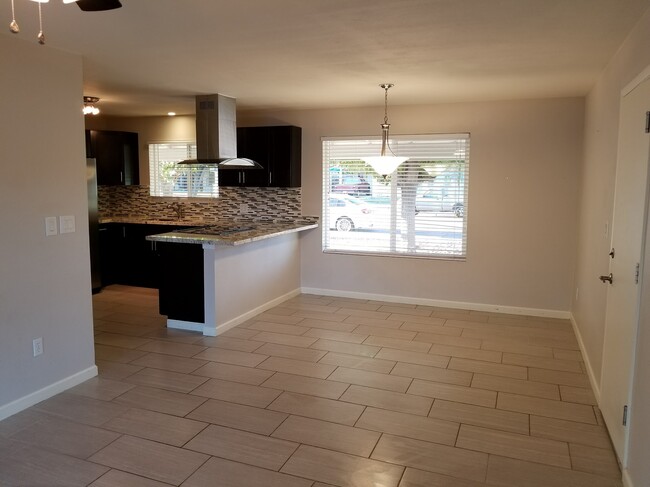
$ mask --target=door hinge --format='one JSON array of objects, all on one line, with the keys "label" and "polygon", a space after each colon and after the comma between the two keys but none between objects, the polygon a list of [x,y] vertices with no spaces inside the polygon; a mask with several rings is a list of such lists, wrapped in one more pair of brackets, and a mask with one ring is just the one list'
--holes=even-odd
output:
[{"label": "door hinge", "polygon": [[635,284],[638,284],[639,282],[640,268],[640,264],[638,263],[636,264],[635,273]]},{"label": "door hinge", "polygon": [[623,409],[623,423],[622,421],[623,426],[626,426],[627,424],[628,411],[628,407],[626,404]]},{"label": "door hinge", "polygon": [[646,113],[646,122],[645,131],[646,133],[650,133],[650,111],[649,111],[647,112]]}]

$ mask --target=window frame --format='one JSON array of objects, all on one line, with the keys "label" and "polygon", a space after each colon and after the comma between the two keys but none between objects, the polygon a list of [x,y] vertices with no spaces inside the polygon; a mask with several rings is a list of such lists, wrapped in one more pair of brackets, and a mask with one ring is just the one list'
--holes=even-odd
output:
[{"label": "window frame", "polygon": [[[410,233],[408,224],[406,237],[409,241],[405,251],[402,243],[399,247],[395,242],[398,233],[395,218],[404,220],[408,218],[397,216],[402,190],[396,188],[399,182],[391,180],[391,191],[389,202],[391,208],[390,225],[388,231],[390,243],[380,248],[371,246],[364,248],[338,248],[331,245],[330,239],[331,233],[335,231],[330,223],[329,204],[331,196],[339,193],[332,191],[332,182],[337,179],[342,185],[346,176],[341,172],[337,174],[332,172],[337,158],[328,158],[329,151],[326,144],[340,142],[353,145],[357,141],[359,147],[363,146],[361,152],[370,151],[369,155],[376,155],[380,148],[381,138],[376,136],[321,137],[323,173],[322,208],[322,253],[337,254],[442,260],[463,262],[467,260],[469,180],[471,133],[405,135],[391,136],[391,149],[397,155],[410,157],[398,170],[400,177],[404,177],[404,171],[412,171],[415,166],[432,168],[432,164],[447,165],[447,170],[454,165],[458,167],[458,176],[449,176],[444,179],[455,180],[458,188],[462,188],[462,222],[460,226],[460,251],[454,250],[452,244],[442,251],[422,250],[418,244],[412,244],[417,240],[418,231],[423,232],[431,229],[428,225],[417,227]],[[408,150],[407,144],[426,144],[427,141],[434,143],[446,141],[460,142],[463,148],[460,152],[463,156],[446,161],[429,156],[424,156],[417,148]],[[415,187],[416,195],[427,190],[418,179]],[[364,165],[360,157],[351,156],[337,160],[352,161],[357,160]],[[373,182],[380,176],[374,174]],[[415,211],[414,223],[419,212]],[[385,218],[380,220],[382,224],[386,223]],[[340,151],[333,151],[340,155]]]}]

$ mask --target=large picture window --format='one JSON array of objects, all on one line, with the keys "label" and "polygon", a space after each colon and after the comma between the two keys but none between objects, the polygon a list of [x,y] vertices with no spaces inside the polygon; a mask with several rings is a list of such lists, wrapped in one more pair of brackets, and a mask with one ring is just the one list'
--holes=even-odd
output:
[{"label": "large picture window", "polygon": [[409,159],[398,167],[397,171],[385,179],[376,173],[362,158],[377,155],[380,150],[381,140],[366,138],[323,138],[323,251],[328,252],[351,253],[455,259],[464,259],[466,255],[469,169],[469,134],[446,135],[391,136],[391,149],[395,154]]},{"label": "large picture window", "polygon": [[196,166],[178,165],[179,161],[196,158],[196,143],[176,142],[174,143],[155,143],[149,144],[150,192],[151,196],[181,197],[218,197],[218,171],[216,166]]}]

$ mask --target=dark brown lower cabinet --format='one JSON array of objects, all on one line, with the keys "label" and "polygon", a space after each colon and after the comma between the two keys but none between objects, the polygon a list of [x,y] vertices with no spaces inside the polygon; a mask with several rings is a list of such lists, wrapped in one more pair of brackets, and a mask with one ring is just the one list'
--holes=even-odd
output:
[{"label": "dark brown lower cabinet", "polygon": [[200,323],[204,323],[204,307],[203,250],[202,245],[192,244],[162,243],[158,241],[157,250],[160,268],[159,307],[160,314],[165,315],[170,319]]}]

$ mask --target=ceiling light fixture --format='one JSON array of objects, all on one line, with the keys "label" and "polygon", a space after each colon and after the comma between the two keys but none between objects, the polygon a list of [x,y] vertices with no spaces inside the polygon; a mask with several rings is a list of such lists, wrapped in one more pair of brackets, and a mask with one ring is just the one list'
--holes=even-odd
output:
[{"label": "ceiling light fixture", "polygon": [[[395,171],[399,165],[406,161],[409,158],[395,156],[392,151],[389,144],[389,127],[387,110],[388,90],[395,85],[390,83],[378,85],[385,90],[385,114],[384,121],[381,125],[382,131],[382,144],[381,151],[379,156],[366,157],[362,159],[368,164],[371,165],[376,172],[381,175],[384,179]],[[391,155],[386,155],[386,150],[387,148]]]},{"label": "ceiling light fixture", "polygon": [[166,114],[171,117],[176,116],[176,112],[171,111]]},{"label": "ceiling light fixture", "polygon": [[84,103],[83,112],[84,115],[90,115],[88,114],[96,115],[100,113],[99,109],[95,107],[95,103],[96,103],[101,99],[97,97],[88,96],[84,96],[83,99]]}]

